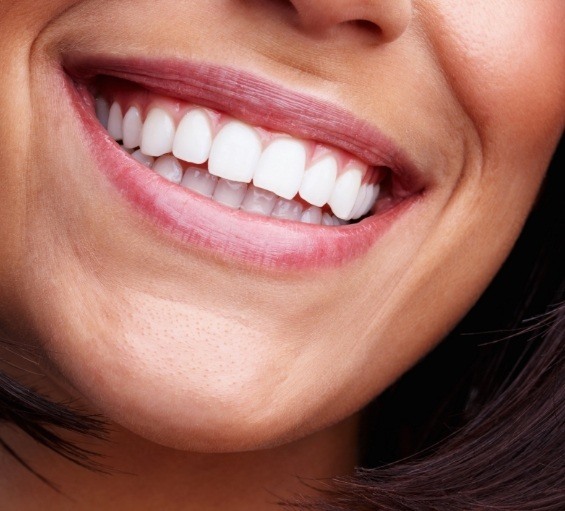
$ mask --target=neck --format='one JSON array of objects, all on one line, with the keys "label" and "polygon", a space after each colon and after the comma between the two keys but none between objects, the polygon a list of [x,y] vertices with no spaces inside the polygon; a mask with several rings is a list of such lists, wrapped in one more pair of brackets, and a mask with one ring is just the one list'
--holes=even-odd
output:
[{"label": "neck", "polygon": [[111,475],[96,473],[77,466],[35,443],[22,433],[5,428],[0,429],[0,436],[27,462],[42,475],[58,486],[60,493],[54,490],[33,475],[5,453],[0,452],[0,493],[8,509],[41,509],[45,511],[68,509],[84,511],[103,509],[107,511],[170,509],[204,511],[221,508],[236,511],[253,509],[259,511],[280,509],[279,502],[292,499],[298,495],[313,495],[314,491],[299,480],[311,482],[351,473],[356,462],[358,428],[357,418],[353,417],[344,422],[296,442],[268,450],[230,454],[197,454],[173,450],[149,442],[123,431],[113,432],[109,441],[87,446],[101,453],[103,463],[111,470]]}]

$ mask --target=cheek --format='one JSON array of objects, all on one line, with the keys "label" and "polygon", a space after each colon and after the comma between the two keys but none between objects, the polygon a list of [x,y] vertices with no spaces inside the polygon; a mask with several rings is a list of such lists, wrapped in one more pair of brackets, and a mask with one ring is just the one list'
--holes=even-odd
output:
[{"label": "cheek", "polygon": [[74,7],[80,1],[74,0],[52,0],[44,2],[33,0],[0,0],[0,139],[2,143],[0,147],[1,164],[0,169],[0,205],[10,204],[10,208],[3,208],[0,226],[0,259],[4,264],[0,264],[0,311],[10,311],[17,299],[16,295],[18,273],[15,269],[22,263],[24,250],[22,244],[26,211],[26,202],[29,198],[28,184],[31,176],[37,173],[38,164],[30,157],[30,145],[33,141],[30,135],[30,129],[36,109],[30,104],[30,93],[29,58],[34,42],[42,30],[46,28],[50,21],[56,18],[63,12]]},{"label": "cheek", "polygon": [[458,2],[453,0],[442,0],[431,7],[433,14],[426,22],[435,25],[429,33],[433,34],[432,41],[448,79],[465,112],[477,127],[482,143],[486,145],[504,138],[522,144],[523,157],[533,152],[538,159],[541,151],[551,152],[563,128],[565,110],[565,5],[562,0],[548,0],[543,2],[524,0]]},{"label": "cheek", "polygon": [[0,33],[0,38],[1,46],[4,47],[4,43],[14,39],[25,40],[30,42],[34,40],[37,34],[44,29],[51,20],[55,20],[62,14],[81,2],[81,0],[51,0],[38,2],[37,0],[0,0],[0,26],[4,29]]}]

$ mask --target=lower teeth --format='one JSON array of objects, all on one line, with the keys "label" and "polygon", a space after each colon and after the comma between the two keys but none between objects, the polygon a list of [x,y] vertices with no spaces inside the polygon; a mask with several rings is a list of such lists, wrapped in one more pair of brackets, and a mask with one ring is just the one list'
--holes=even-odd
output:
[{"label": "lower teeth", "polygon": [[316,225],[333,226],[340,226],[352,223],[340,219],[318,207],[313,206],[305,207],[301,202],[281,198],[271,192],[256,187],[252,184],[230,181],[214,176],[201,168],[190,166],[183,168],[180,161],[170,154],[156,158],[144,155],[139,149],[127,149],[121,148],[140,163],[153,170],[165,179],[199,194],[212,199],[216,202],[232,209],[238,209],[249,213],[272,218],[279,220],[299,222]]}]

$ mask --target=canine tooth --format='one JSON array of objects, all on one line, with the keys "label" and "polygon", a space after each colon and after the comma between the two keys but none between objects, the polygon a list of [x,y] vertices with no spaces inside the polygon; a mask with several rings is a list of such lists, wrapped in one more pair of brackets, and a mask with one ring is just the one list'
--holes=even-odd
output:
[{"label": "canine tooth", "polygon": [[182,177],[181,185],[207,197],[212,197],[214,193],[218,181],[217,177],[210,174],[205,170],[193,167],[189,167],[186,171],[183,178]]},{"label": "canine tooth", "polygon": [[151,168],[155,160],[153,157],[145,155],[139,150],[137,150],[133,152],[131,156],[140,163],[150,168]]},{"label": "canine tooth", "polygon": [[271,143],[263,152],[254,174],[253,183],[255,186],[272,192],[284,198],[289,200],[296,196],[301,184],[304,174],[306,162],[306,150],[302,142],[288,138],[280,138]]},{"label": "canine tooth", "polygon": [[334,215],[342,219],[347,219],[351,213],[354,206],[361,186],[362,176],[362,170],[354,168],[347,171],[337,179],[332,195],[328,203],[333,211]]},{"label": "canine tooth", "polygon": [[108,132],[113,139],[117,141],[122,140],[123,135],[122,130],[123,117],[122,112],[120,105],[116,102],[114,102],[111,107],[109,112],[108,125]]},{"label": "canine tooth", "polygon": [[269,191],[257,188],[250,184],[241,207],[242,210],[250,213],[255,213],[267,216],[270,216],[273,210],[277,200],[277,196]]},{"label": "canine tooth", "polygon": [[142,129],[142,136],[141,149],[144,154],[157,157],[171,152],[175,135],[175,124],[173,118],[164,110],[160,108],[154,108],[148,114]]},{"label": "canine tooth", "polygon": [[360,188],[354,205],[351,213],[348,219],[356,219],[362,216],[361,212],[366,200],[367,196],[370,192],[368,188],[369,184],[363,184]]},{"label": "canine tooth", "polygon": [[380,185],[368,185],[368,193],[362,208],[361,212],[361,216],[365,215],[372,209],[378,198],[380,191]]},{"label": "canine tooth", "polygon": [[110,108],[107,101],[103,98],[99,97],[95,99],[95,107],[96,115],[101,125],[106,129],[108,129],[109,113]]},{"label": "canine tooth", "polygon": [[218,183],[215,189],[213,197],[216,201],[224,205],[235,209],[239,209],[246,194],[248,186],[247,184],[223,179],[219,179]]},{"label": "canine tooth", "polygon": [[315,206],[312,206],[303,212],[301,219],[302,222],[316,225],[320,225],[322,221],[322,212],[320,208]]},{"label": "canine tooth", "polygon": [[333,218],[332,215],[331,215],[327,213],[323,213],[322,218],[322,222],[321,220],[322,225],[329,226],[334,226]]},{"label": "canine tooth", "polygon": [[214,175],[229,180],[248,183],[252,180],[254,172],[262,152],[262,145],[258,134],[255,129],[239,121],[231,121],[222,128],[213,141],[208,164],[209,172]]},{"label": "canine tooth", "polygon": [[123,145],[127,148],[135,148],[140,146],[141,142],[141,134],[143,125],[140,112],[136,107],[131,107],[124,116],[122,129],[123,135]]},{"label": "canine tooth", "polygon": [[183,177],[183,171],[182,167],[179,162],[174,156],[170,155],[166,155],[157,159],[153,165],[153,170],[167,180],[176,184],[180,184]]},{"label": "canine tooth", "polygon": [[336,182],[338,167],[336,159],[332,156],[327,156],[305,171],[303,180],[300,187],[299,193],[302,198],[308,202],[316,206],[321,207],[329,201]]},{"label": "canine tooth", "polygon": [[367,184],[367,192],[364,199],[360,209],[361,211],[361,215],[363,215],[367,213],[370,208],[371,208],[373,203],[374,203],[373,198],[375,194],[375,185],[373,185],[369,184],[368,186]]},{"label": "canine tooth", "polygon": [[181,121],[177,129],[173,145],[173,154],[178,158],[190,163],[201,164],[207,161],[209,157],[212,144],[212,139],[213,135],[211,122],[206,112],[201,109],[196,109],[186,114]]},{"label": "canine tooth", "polygon": [[276,203],[274,208],[271,214],[272,217],[279,219],[293,220],[297,221],[301,220],[303,208],[301,204],[293,200],[279,199]]}]

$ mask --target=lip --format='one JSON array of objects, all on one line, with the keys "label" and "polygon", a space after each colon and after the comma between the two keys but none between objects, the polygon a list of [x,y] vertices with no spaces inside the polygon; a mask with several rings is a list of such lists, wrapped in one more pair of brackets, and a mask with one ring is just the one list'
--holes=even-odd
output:
[{"label": "lip", "polygon": [[[157,225],[188,246],[203,250],[206,255],[229,261],[276,269],[312,269],[337,266],[364,255],[390,227],[396,219],[420,198],[425,188],[425,177],[409,160],[398,147],[373,126],[357,118],[348,111],[304,94],[295,92],[246,72],[209,64],[174,60],[120,59],[96,56],[88,58],[66,57],[60,75],[72,105],[82,123],[91,154],[102,173],[129,202]],[[135,83],[155,93],[222,111],[251,124],[328,144],[347,151],[371,165],[389,167],[394,175],[394,194],[400,200],[387,211],[373,215],[356,224],[337,228],[282,221],[231,210],[167,181],[129,157],[105,131],[95,116],[92,96],[88,90],[88,82],[98,75],[114,76]]]}]

